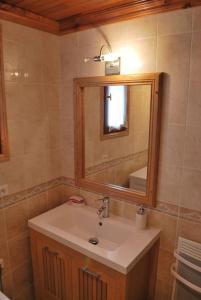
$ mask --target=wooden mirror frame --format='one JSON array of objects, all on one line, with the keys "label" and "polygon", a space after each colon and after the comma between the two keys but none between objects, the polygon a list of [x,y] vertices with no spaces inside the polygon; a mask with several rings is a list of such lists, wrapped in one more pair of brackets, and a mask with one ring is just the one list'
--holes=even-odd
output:
[{"label": "wooden mirror frame", "polygon": [[7,126],[6,109],[6,100],[5,96],[4,79],[4,74],[3,59],[3,55],[2,36],[2,31],[0,26],[0,52],[1,50],[0,57],[0,162],[5,161],[9,159],[9,155],[8,136]]},{"label": "wooden mirror frame", "polygon": [[[156,206],[156,200],[157,179],[158,167],[159,145],[160,129],[161,107],[161,89],[162,73],[146,73],[148,74],[126,75],[100,76],[96,77],[82,78],[74,78],[74,106],[75,128],[75,183],[78,187],[105,195],[144,204],[148,206]],[[131,85],[138,84],[142,85],[147,84],[151,84],[152,88],[152,93],[150,109],[150,124],[149,137],[148,160],[147,183],[146,194],[139,191],[130,190],[127,188],[110,184],[106,184],[97,182],[84,178],[85,166],[85,157],[84,130],[85,126],[84,121],[84,107],[83,103],[84,101],[83,92],[85,87],[92,87],[108,85],[116,85],[122,84]]]}]

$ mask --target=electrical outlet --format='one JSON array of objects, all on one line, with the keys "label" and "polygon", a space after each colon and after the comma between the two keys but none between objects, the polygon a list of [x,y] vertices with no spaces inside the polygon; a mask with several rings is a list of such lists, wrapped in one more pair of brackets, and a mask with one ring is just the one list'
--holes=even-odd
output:
[{"label": "electrical outlet", "polygon": [[8,195],[8,185],[6,184],[4,185],[0,185],[0,198],[5,196]]}]

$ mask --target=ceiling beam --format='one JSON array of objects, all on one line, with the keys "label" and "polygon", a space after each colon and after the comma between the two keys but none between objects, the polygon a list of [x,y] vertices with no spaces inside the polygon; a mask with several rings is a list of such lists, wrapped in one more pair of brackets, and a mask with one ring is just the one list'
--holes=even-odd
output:
[{"label": "ceiling beam", "polygon": [[60,35],[76,31],[84,30],[102,25],[130,19],[143,16],[148,15],[159,13],[195,6],[201,5],[201,0],[152,0],[154,1],[146,0],[140,0],[129,2],[124,4],[101,10],[92,13],[76,15],[59,21],[60,27]]},{"label": "ceiling beam", "polygon": [[16,6],[3,3],[0,3],[0,17],[1,19],[13,22],[30,27],[48,32],[56,34],[59,34],[59,26],[58,22],[49,19],[39,15],[33,13],[21,8],[16,7]]}]

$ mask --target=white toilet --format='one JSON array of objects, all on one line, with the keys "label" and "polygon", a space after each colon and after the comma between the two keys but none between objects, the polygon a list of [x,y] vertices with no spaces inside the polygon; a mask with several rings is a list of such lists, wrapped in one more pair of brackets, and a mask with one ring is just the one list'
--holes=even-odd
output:
[{"label": "white toilet", "polygon": [[134,172],[129,175],[129,188],[131,189],[138,190],[144,192],[146,192],[146,188],[147,170],[147,166],[145,167],[140,169]]}]

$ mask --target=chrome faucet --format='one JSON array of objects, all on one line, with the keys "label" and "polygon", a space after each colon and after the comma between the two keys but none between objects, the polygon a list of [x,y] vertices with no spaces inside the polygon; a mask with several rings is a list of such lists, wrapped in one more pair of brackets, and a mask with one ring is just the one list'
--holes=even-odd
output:
[{"label": "chrome faucet", "polygon": [[101,200],[103,203],[101,207],[99,208],[97,212],[98,216],[105,218],[108,218],[109,216],[109,197],[104,197],[102,198],[97,200],[99,201]]}]

